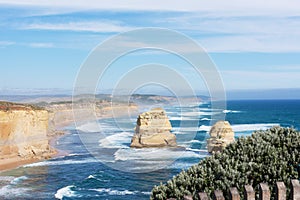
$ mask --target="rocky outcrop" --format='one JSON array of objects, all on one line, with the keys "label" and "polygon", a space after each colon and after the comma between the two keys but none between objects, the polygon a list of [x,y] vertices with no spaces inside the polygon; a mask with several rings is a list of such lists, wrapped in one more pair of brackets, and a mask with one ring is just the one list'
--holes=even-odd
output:
[{"label": "rocky outcrop", "polygon": [[171,128],[171,124],[164,110],[160,108],[155,108],[148,112],[143,113],[138,116],[137,123],[135,130],[135,133],[132,139],[130,147],[140,148],[145,147],[173,147],[177,146],[176,141],[176,136],[170,132]]},{"label": "rocky outcrop", "polygon": [[51,149],[48,143],[47,133],[48,129],[48,112],[45,110],[37,107],[26,105],[20,104],[16,104],[5,102],[0,102],[0,159],[18,158],[22,158],[26,159],[35,158],[41,159],[42,158],[47,158],[54,153]]},{"label": "rocky outcrop", "polygon": [[214,125],[213,125],[210,131],[210,137],[211,138],[207,139],[207,144],[208,152],[212,153],[213,152],[217,152],[221,151],[229,144],[234,141],[234,133],[229,122],[227,121],[219,121]]}]

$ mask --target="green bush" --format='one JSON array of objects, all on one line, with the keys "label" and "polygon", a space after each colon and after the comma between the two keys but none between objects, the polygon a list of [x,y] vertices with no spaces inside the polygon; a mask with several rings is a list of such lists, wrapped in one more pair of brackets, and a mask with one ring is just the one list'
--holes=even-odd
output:
[{"label": "green bush", "polygon": [[224,194],[227,195],[226,191],[231,187],[237,187],[243,197],[243,186],[249,184],[253,186],[255,190],[258,190],[259,183],[268,183],[271,191],[274,191],[274,187],[277,181],[282,181],[288,186],[290,186],[290,180],[300,178],[300,133],[292,128],[274,127],[265,131],[255,131],[252,136],[239,138],[237,141],[227,146],[222,153],[218,153],[204,159],[197,164],[182,172],[175,176],[165,184],[161,184],[152,189],[151,199],[160,200],[171,198],[182,199],[184,195],[193,195],[194,199],[198,199],[197,192],[206,192],[211,196],[213,191],[218,189],[224,191]]}]

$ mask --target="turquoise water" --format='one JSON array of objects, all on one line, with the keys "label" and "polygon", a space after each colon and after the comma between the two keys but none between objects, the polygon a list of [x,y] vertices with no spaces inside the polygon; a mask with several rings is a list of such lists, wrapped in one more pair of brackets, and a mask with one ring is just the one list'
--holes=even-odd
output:
[{"label": "turquoise water", "polygon": [[[93,122],[83,124],[75,130],[71,127],[68,134],[60,138],[57,142],[56,147],[69,153],[68,155],[42,162],[26,165],[10,171],[2,173],[0,177],[0,199],[117,199],[149,199],[150,192],[153,186],[166,181],[179,172],[198,162],[208,155],[205,145],[205,138],[209,129],[211,116],[220,113],[226,113],[226,118],[232,125],[237,137],[250,134],[256,129],[266,129],[275,125],[294,127],[300,130],[300,100],[285,100],[277,101],[228,101],[227,110],[212,110],[209,104],[205,103],[198,106],[174,107],[165,107],[173,127],[172,131],[177,137],[178,145],[186,147],[186,152],[182,149],[144,149],[138,150],[129,148],[130,140],[133,133],[134,120],[128,122],[124,119],[118,119],[120,127],[116,127],[115,120],[109,119],[99,121],[101,134]],[[85,147],[79,137],[85,136]],[[162,167],[156,171],[151,170]],[[96,159],[100,158],[102,162]]]}]

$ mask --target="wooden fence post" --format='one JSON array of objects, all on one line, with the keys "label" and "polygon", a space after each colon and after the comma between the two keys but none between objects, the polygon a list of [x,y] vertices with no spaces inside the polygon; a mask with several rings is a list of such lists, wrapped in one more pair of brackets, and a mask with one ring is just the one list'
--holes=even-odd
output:
[{"label": "wooden fence post", "polygon": [[230,195],[230,200],[240,200],[240,196],[238,191],[236,187],[232,187],[234,188],[230,188],[230,194],[229,197]]},{"label": "wooden fence post", "polygon": [[207,194],[208,193],[202,192],[200,193],[198,193],[199,199],[202,200],[209,200],[209,198]]},{"label": "wooden fence post", "polygon": [[255,192],[252,186],[250,185],[246,185],[244,186],[245,192],[245,199],[248,200],[255,200]]},{"label": "wooden fence post", "polygon": [[193,200],[193,197],[191,196],[184,196],[184,200]]},{"label": "wooden fence post", "polygon": [[284,183],[285,182],[277,182],[276,185],[276,196],[275,194],[276,200],[286,200],[286,187]]},{"label": "wooden fence post", "polygon": [[291,179],[292,191],[292,200],[300,200],[300,185],[298,180],[296,179],[292,180]]},{"label": "wooden fence post", "polygon": [[215,190],[214,193],[214,200],[225,200],[224,195],[223,197],[223,192],[220,190]]},{"label": "wooden fence post", "polygon": [[259,186],[260,184],[260,190],[259,199],[262,200],[270,200],[270,191],[268,185],[264,183],[260,183]]},{"label": "wooden fence post", "polygon": [[[275,195],[275,199],[278,200],[286,200],[287,196],[286,191],[287,190],[285,185],[284,182],[276,182]],[[298,179],[295,179],[291,180],[291,193],[289,199],[294,200],[300,200],[300,184]],[[270,200],[271,196],[270,190],[268,185],[265,183],[260,183],[259,185],[260,190],[259,197],[260,200]],[[255,192],[252,186],[250,185],[245,185],[244,188],[244,194],[245,200],[255,200]],[[230,200],[241,200],[238,189],[235,187],[229,189],[229,194]],[[222,191],[220,190],[215,190],[213,195],[213,199],[216,200],[225,200],[225,198]],[[199,192],[198,196],[200,200],[210,200],[209,196],[204,192]],[[183,199],[186,200],[193,200],[193,196],[189,195],[185,195]],[[175,198],[170,198],[166,200],[175,200]]]}]

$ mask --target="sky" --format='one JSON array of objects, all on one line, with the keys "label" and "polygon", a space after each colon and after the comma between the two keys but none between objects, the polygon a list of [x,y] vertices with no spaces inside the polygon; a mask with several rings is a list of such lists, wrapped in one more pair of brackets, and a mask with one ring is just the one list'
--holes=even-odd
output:
[{"label": "sky", "polygon": [[[0,91],[15,90],[13,91],[40,89],[72,90],[81,66],[95,47],[110,38],[123,32],[148,27],[166,28],[183,34],[195,41],[206,51],[216,66],[222,79],[226,91],[282,90],[287,89],[300,89],[300,1],[296,0],[251,1],[231,0],[163,0],[124,0],[120,1],[102,0],[78,0],[74,1],[60,0],[43,1],[37,0],[0,0]],[[200,80],[189,71],[191,67],[164,53],[148,52],[131,56],[132,59],[123,59],[123,63],[119,63],[107,76],[107,83],[103,85],[103,89],[110,89],[109,81],[118,80],[122,74],[116,72],[121,67],[127,65],[129,70],[131,66],[144,63],[133,61],[160,62],[170,65],[186,77],[196,89],[200,91],[205,89],[205,81]]]}]

